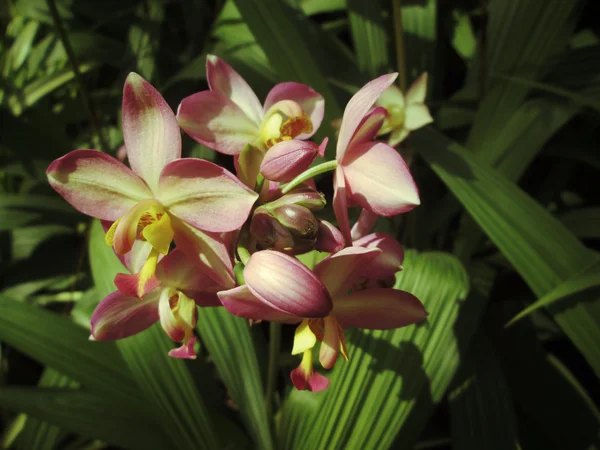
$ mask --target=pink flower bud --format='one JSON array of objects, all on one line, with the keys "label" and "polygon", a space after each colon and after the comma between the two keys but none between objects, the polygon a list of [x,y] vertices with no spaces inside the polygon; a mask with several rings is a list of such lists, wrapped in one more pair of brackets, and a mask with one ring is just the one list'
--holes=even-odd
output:
[{"label": "pink flower bud", "polygon": [[299,188],[293,190],[287,194],[273,201],[266,204],[265,208],[271,211],[275,208],[284,205],[289,205],[293,204],[305,207],[312,211],[317,211],[321,209],[327,204],[323,194],[310,188]]}]

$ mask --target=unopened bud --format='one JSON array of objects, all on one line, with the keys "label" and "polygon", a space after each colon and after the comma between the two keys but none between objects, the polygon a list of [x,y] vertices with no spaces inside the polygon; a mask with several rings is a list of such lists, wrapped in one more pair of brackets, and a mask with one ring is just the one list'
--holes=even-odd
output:
[{"label": "unopened bud", "polygon": [[296,205],[304,207],[312,211],[317,211],[321,209],[326,205],[326,201],[324,195],[321,193],[309,188],[300,188],[292,191],[276,200],[272,201],[264,206],[271,212],[276,208],[285,205]]}]

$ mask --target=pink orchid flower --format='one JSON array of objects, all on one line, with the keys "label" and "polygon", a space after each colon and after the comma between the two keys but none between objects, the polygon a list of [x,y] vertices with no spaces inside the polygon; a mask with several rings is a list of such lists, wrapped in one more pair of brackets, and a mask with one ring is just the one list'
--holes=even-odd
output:
[{"label": "pink orchid flower", "polygon": [[131,169],[113,157],[95,150],[75,150],[56,160],[48,167],[47,174],[50,185],[80,212],[113,223],[106,236],[106,242],[113,247],[116,253],[122,255],[129,252],[138,237],[151,244],[151,250],[140,272],[138,294],[143,295],[146,284],[154,274],[159,257],[167,254],[172,240],[191,258],[195,259],[214,280],[225,286],[234,286],[231,256],[218,234],[238,229],[246,220],[257,196],[228,171],[208,161],[189,158],[181,159],[181,135],[175,116],[169,106],[155,88],[134,72],[126,80],[123,95],[123,134]]},{"label": "pink orchid flower", "polygon": [[177,116],[182,129],[195,140],[210,148],[225,154],[239,155],[248,144],[259,149],[264,159],[258,162],[261,172],[268,180],[287,182],[308,168],[316,156],[324,150],[311,142],[302,142],[313,136],[323,120],[324,110],[324,98],[307,85],[291,82],[277,84],[269,93],[263,107],[253,91],[243,78],[230,66],[218,57],[209,54],[207,58],[207,79],[210,90],[197,93],[186,98],[180,104]]},{"label": "pink orchid flower", "polygon": [[91,319],[91,339],[99,341],[110,341],[124,338],[139,333],[159,321],[165,331],[174,342],[184,342],[180,347],[169,352],[170,357],[195,359],[194,344],[196,339],[193,332],[197,322],[197,307],[222,306],[215,292],[223,287],[215,284],[212,279],[198,270],[198,267],[187,259],[182,251],[176,249],[160,261],[156,270],[156,281],[149,292],[139,299],[136,294],[136,287],[131,285],[126,275],[120,274],[114,279],[119,289],[105,297],[96,308]]},{"label": "pink orchid flower", "polygon": [[[292,354],[305,353],[301,365],[290,375],[297,389],[322,390],[328,386],[313,369],[311,352],[317,341],[321,341],[319,359],[322,366],[327,369],[333,367],[339,353],[347,360],[347,354],[343,330],[350,327],[373,329],[390,329],[402,327],[423,320],[427,314],[421,302],[411,294],[403,291],[385,288],[375,288],[356,290],[357,277],[364,272],[364,267],[369,267],[370,276],[378,278],[389,274],[389,260],[378,258],[383,251],[374,243],[364,243],[371,248],[348,247],[328,257],[316,265],[312,273],[295,259],[281,253],[266,251],[254,253],[244,271],[245,285],[218,293],[219,298],[228,311],[236,315],[254,320],[268,320],[286,323],[300,323],[297,329]],[[325,304],[324,299],[329,299],[333,308],[320,308],[317,315],[308,306]],[[300,309],[307,309],[314,315],[310,316],[300,313]]]},{"label": "pink orchid flower", "polygon": [[349,204],[356,204],[378,216],[392,216],[409,211],[420,204],[417,187],[404,160],[394,148],[384,143],[373,141],[386,118],[387,111],[381,107],[372,108],[378,98],[395,80],[398,74],[387,74],[369,82],[354,95],[346,107],[342,120],[336,151],[337,167],[335,173],[333,207],[340,229],[348,244],[352,242],[347,209]]}]

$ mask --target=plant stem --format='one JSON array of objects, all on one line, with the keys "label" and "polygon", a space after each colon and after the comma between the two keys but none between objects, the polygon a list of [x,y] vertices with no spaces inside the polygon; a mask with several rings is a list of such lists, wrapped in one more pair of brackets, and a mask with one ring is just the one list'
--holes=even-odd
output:
[{"label": "plant stem", "polygon": [[401,0],[393,0],[393,9],[394,25],[396,56],[398,71],[399,75],[398,79],[400,88],[403,93],[405,93],[407,88],[406,60],[405,55],[404,32],[403,27],[401,5]]},{"label": "plant stem", "polygon": [[265,398],[265,402],[267,417],[271,417],[273,409],[273,405],[274,395],[277,383],[277,379],[279,368],[279,358],[281,334],[281,324],[276,322],[270,322],[269,351],[268,373],[266,393]]},{"label": "plant stem", "polygon": [[332,160],[307,169],[307,170],[299,175],[290,182],[282,189],[282,193],[285,194],[305,181],[317,175],[330,171],[335,170],[337,166],[337,162],[334,160]]},{"label": "plant stem", "polygon": [[109,149],[109,147],[103,136],[99,122],[92,99],[88,92],[79,68],[79,64],[73,50],[54,0],[46,0],[57,32],[68,58],[76,79],[79,85],[82,101],[89,118],[92,128],[98,139],[102,151],[105,152]]}]

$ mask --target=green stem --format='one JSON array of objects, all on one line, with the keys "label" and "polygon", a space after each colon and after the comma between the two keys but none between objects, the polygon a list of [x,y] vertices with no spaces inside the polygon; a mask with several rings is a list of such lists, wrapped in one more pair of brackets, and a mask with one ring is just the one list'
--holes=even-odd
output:
[{"label": "green stem", "polygon": [[398,71],[399,75],[398,79],[400,88],[403,93],[405,93],[407,88],[406,60],[405,53],[404,35],[401,6],[401,0],[393,0],[393,12],[394,24],[396,55]]},{"label": "green stem", "polygon": [[58,35],[64,48],[77,81],[79,85],[82,101],[89,118],[92,128],[98,139],[102,151],[108,151],[109,147],[103,136],[94,105],[85,85],[76,56],[73,50],[56,5],[55,0],[46,0]]},{"label": "green stem", "polygon": [[277,383],[277,379],[279,368],[279,358],[281,335],[281,324],[276,322],[270,322],[269,351],[268,373],[266,394],[265,395],[265,405],[268,418],[272,416],[272,414],[274,395]]},{"label": "green stem", "polygon": [[337,162],[334,160],[332,160],[307,169],[307,170],[299,175],[286,185],[282,190],[282,195],[287,193],[305,181],[317,175],[330,171],[335,170],[337,166]]}]

